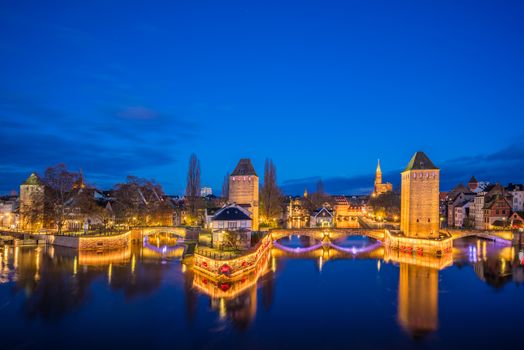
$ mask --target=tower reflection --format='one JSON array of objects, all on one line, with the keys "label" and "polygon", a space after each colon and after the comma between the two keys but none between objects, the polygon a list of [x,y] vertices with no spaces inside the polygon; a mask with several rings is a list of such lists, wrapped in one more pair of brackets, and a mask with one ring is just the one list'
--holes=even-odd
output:
[{"label": "tower reflection", "polygon": [[438,270],[434,268],[403,263],[400,266],[400,271],[398,293],[398,321],[404,330],[416,338],[422,337],[438,329]]}]

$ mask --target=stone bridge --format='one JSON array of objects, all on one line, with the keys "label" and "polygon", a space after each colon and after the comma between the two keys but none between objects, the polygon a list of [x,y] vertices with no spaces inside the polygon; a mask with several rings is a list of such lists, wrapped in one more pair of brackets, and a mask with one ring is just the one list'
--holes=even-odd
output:
[{"label": "stone bridge", "polygon": [[346,228],[303,228],[301,229],[275,229],[270,231],[273,241],[276,241],[282,238],[292,235],[309,236],[319,241],[330,242],[349,236],[367,236],[384,242],[385,234],[383,229]]},{"label": "stone bridge", "polygon": [[453,240],[459,239],[467,237],[476,237],[491,240],[500,243],[510,243],[510,245],[517,236],[511,231],[494,231],[470,230],[452,229],[447,230],[442,231],[450,234]]},{"label": "stone bridge", "polygon": [[162,233],[174,235],[180,238],[187,240],[198,240],[198,235],[201,230],[184,227],[159,226],[157,227],[138,227],[132,229],[132,238],[141,240],[145,237],[156,234],[162,234]]}]

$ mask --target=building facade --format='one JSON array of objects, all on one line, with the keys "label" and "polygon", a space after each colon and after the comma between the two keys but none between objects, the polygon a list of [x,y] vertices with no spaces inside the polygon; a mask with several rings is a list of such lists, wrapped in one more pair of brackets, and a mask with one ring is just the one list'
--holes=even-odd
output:
[{"label": "building facade", "polygon": [[241,159],[234,170],[229,179],[229,202],[241,205],[247,205],[252,219],[252,230],[257,231],[259,227],[259,179],[252,164],[250,159]]},{"label": "building facade", "polygon": [[310,227],[314,228],[315,227],[320,227],[325,228],[334,227],[334,213],[329,204],[325,203],[322,207],[318,209],[311,215],[310,220]]},{"label": "building facade", "polygon": [[405,170],[401,174],[401,230],[405,236],[419,238],[435,238],[439,237],[439,183],[440,177],[439,170],[425,154],[419,151],[415,153]]},{"label": "building facade", "polygon": [[18,225],[19,216],[18,215],[18,199],[15,197],[9,197],[4,199],[0,200],[0,228],[15,229]]},{"label": "building facade", "polygon": [[509,184],[508,186],[508,190],[509,192],[512,196],[512,210],[517,212],[518,211],[524,211],[524,185],[520,184],[516,185],[514,184]]},{"label": "building facade", "polygon": [[304,228],[308,226],[310,217],[309,211],[300,198],[290,198],[287,206],[286,207],[285,217],[286,227],[289,228]]}]

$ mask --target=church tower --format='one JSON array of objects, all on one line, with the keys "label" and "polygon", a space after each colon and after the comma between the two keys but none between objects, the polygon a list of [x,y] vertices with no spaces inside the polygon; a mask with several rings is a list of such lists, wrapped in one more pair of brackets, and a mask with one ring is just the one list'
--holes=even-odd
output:
[{"label": "church tower", "polygon": [[401,174],[401,229],[406,237],[425,238],[435,238],[439,237],[439,181],[440,179],[439,170],[425,154],[419,151],[415,153],[405,170]]},{"label": "church tower", "polygon": [[244,206],[248,209],[252,216],[252,230],[257,231],[259,227],[259,179],[252,164],[250,159],[241,159],[234,170],[229,179],[229,202]]},{"label": "church tower", "polygon": [[382,184],[382,174],[380,166],[380,160],[378,160],[378,162],[376,170],[375,183],[375,188],[378,185]]},{"label": "church tower", "polygon": [[392,184],[390,183],[383,183],[382,180],[382,173],[380,165],[380,160],[378,160],[375,177],[374,188],[372,195],[374,197],[378,196],[382,194],[387,193],[392,191]]}]

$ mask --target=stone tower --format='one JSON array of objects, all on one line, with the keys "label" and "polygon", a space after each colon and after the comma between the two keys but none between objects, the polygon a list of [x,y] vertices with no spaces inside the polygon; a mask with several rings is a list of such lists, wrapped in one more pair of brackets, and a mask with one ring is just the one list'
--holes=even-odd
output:
[{"label": "stone tower", "polygon": [[44,228],[44,214],[45,186],[39,177],[36,173],[32,173],[20,187],[20,225],[22,230],[35,231]]},{"label": "stone tower", "polygon": [[405,170],[401,174],[401,230],[406,237],[425,238],[435,238],[439,237],[439,170],[424,153],[419,151],[415,153]]},{"label": "stone tower", "polygon": [[252,230],[257,231],[259,227],[259,179],[252,164],[250,159],[241,159],[234,170],[229,179],[229,202],[244,206],[249,210],[252,216]]}]

